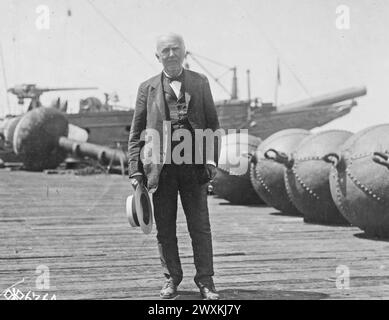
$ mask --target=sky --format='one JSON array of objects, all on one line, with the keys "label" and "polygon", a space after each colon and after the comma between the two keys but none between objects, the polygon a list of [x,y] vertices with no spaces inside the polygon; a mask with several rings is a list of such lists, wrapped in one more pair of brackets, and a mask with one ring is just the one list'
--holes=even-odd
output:
[{"label": "sky", "polygon": [[[367,85],[368,95],[359,99],[359,105],[350,114],[327,125],[323,129],[339,128],[355,132],[368,126],[389,121],[389,1],[384,0],[149,0],[1,0],[0,5],[0,38],[4,59],[6,83],[4,77],[4,69],[0,67],[0,117],[9,112],[5,89],[19,83],[35,83],[44,87],[98,86],[100,90],[94,91],[48,93],[41,98],[46,105],[58,96],[69,99],[69,111],[78,112],[78,99],[94,95],[104,100],[103,93],[117,91],[121,104],[129,108],[134,106],[137,89],[140,83],[161,71],[161,66],[155,57],[155,38],[166,31],[183,34],[187,50],[229,66],[238,66],[239,98],[247,99],[246,70],[251,70],[251,95],[266,101],[273,101],[275,88],[278,58],[280,62],[281,83],[278,100],[281,106],[298,100],[355,86]],[[337,24],[340,14],[337,10],[342,5],[349,7],[349,29],[338,29]],[[50,9],[48,29],[36,26],[42,16],[41,5]],[[227,69],[203,60],[203,64],[214,76],[220,76]],[[211,80],[212,91],[215,99],[227,99],[228,95]],[[14,96],[8,95],[12,113],[21,113],[22,109]],[[220,79],[224,86],[231,88],[231,72]],[[205,73],[193,60],[189,60],[191,70]]]}]

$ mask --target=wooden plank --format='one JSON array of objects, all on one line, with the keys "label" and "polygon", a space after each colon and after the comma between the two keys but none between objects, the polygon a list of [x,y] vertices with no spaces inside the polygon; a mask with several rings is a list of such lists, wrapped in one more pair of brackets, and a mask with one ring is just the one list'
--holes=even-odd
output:
[{"label": "wooden plank", "polygon": [[[0,170],[0,244],[0,292],[24,278],[25,282],[19,286],[22,290],[35,290],[36,268],[41,265],[49,266],[50,273],[50,294],[55,293],[58,299],[157,299],[162,280],[155,235],[156,231],[147,236],[129,226],[125,217],[124,204],[130,188],[128,180],[120,176],[108,175],[87,176],[57,175]],[[334,227],[306,224],[300,218],[280,215],[274,209],[263,206],[234,206],[221,199],[209,197],[209,204],[214,244],[215,282],[223,298],[274,299],[387,299],[389,295],[389,244],[385,241],[368,240],[361,237],[362,231],[353,227]],[[180,287],[182,298],[198,298],[198,293],[192,278],[195,272],[191,245],[183,212],[180,204],[177,226],[180,252],[185,278]],[[336,268],[340,265],[348,266],[350,273],[350,290],[339,290],[336,286]]]}]

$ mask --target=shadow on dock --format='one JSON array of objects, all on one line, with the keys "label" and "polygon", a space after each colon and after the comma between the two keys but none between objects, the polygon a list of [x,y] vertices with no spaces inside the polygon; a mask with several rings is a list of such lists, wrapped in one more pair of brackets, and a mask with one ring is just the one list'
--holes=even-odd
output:
[{"label": "shadow on dock", "polygon": [[269,206],[265,204],[238,204],[227,202],[219,202],[218,205],[223,206],[234,207],[234,206],[238,207],[242,207],[242,206],[246,207],[255,208],[268,208]]},{"label": "shadow on dock", "polygon": [[379,237],[368,234],[365,232],[360,232],[362,233],[357,233],[353,235],[355,237],[360,239],[376,241],[385,242],[389,242],[389,238],[379,238]]},{"label": "shadow on dock", "polygon": [[[325,299],[329,298],[329,295],[323,293],[306,291],[296,291],[274,290],[258,290],[236,289],[229,289],[225,290],[219,290],[220,298],[222,300],[316,300]],[[202,300],[202,299],[198,291],[179,291],[177,296],[174,300]]]},{"label": "shadow on dock", "polygon": [[280,211],[276,211],[274,212],[268,213],[272,216],[291,217],[296,218],[303,218],[303,215],[302,214],[300,215],[293,214],[285,212]]}]

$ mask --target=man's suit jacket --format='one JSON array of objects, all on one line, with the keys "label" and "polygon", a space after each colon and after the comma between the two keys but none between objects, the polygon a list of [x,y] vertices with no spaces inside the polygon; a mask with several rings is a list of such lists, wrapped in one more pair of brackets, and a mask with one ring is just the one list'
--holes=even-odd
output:
[{"label": "man's suit jacket", "polygon": [[[166,108],[161,73],[142,83],[139,87],[136,104],[130,132],[128,148],[128,161],[129,175],[139,172],[145,175],[147,179],[148,188],[151,192],[156,190],[158,186],[159,175],[164,164],[163,161],[156,163],[142,163],[140,155],[144,142],[142,139],[142,132],[146,129],[153,129],[157,131],[162,138],[164,134],[163,121],[167,121]],[[208,80],[204,75],[185,69],[184,74],[185,99],[188,106],[188,119],[190,124],[193,129],[210,129],[215,132],[219,127],[219,122]],[[214,138],[214,153],[211,160],[218,162],[220,144],[217,138]],[[160,153],[161,159],[163,159],[164,147],[161,142]],[[199,167],[204,172],[199,172],[200,175],[204,175],[205,169],[204,164]]]}]

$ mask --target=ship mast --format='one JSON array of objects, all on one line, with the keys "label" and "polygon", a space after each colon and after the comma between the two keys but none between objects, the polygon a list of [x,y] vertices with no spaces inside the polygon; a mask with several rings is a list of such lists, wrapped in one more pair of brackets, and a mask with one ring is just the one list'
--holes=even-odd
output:
[{"label": "ship mast", "polygon": [[246,74],[247,72],[247,88],[248,100],[248,104],[247,121],[251,121],[251,88],[250,73],[250,69],[247,69]]},{"label": "ship mast", "polygon": [[237,75],[237,68],[235,65],[232,69],[233,74],[232,85],[231,95],[231,99],[235,100],[238,99],[238,92]]}]

